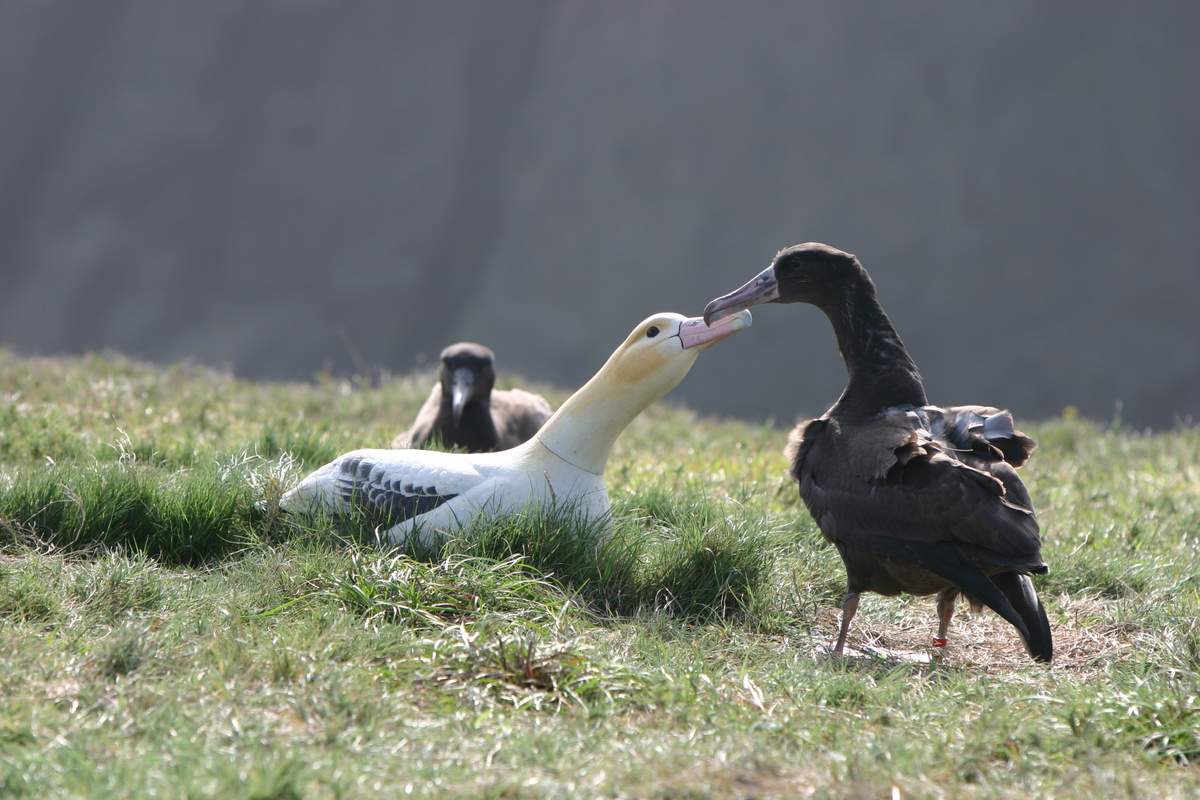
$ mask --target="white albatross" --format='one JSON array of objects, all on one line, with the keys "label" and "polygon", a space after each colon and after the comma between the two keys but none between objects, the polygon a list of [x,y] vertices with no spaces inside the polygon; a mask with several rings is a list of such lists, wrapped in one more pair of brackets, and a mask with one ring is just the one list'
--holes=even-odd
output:
[{"label": "white albatross", "polygon": [[293,513],[344,513],[357,509],[388,520],[380,538],[392,544],[406,545],[414,532],[419,543],[427,547],[436,537],[465,527],[480,515],[502,516],[533,507],[568,507],[589,519],[602,519],[611,508],[603,477],[607,461],[617,437],[639,413],[676,387],[690,371],[700,351],[752,324],[748,310],[707,325],[702,318],[687,318],[675,313],[657,313],[639,324],[593,377],[561,406],[532,439],[514,448],[494,453],[456,454],[422,450],[363,449],[347,453],[311,473],[280,499],[283,510]]}]

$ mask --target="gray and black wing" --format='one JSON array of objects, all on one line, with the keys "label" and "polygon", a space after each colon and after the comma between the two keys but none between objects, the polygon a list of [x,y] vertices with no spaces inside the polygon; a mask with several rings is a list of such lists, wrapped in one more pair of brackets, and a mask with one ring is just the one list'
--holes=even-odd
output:
[{"label": "gray and black wing", "polygon": [[338,497],[349,506],[364,511],[381,520],[398,523],[420,516],[454,499],[458,494],[439,491],[436,486],[416,483],[396,474],[393,466],[390,471],[367,457],[353,456],[339,460],[333,482]]}]

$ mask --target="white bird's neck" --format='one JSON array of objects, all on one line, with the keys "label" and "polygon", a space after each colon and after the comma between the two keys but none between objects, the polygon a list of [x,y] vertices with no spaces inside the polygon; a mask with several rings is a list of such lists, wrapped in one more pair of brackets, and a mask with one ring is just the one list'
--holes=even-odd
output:
[{"label": "white bird's neck", "polygon": [[536,435],[535,439],[553,454],[580,469],[599,475],[603,475],[608,458],[619,435],[638,414],[673,388],[678,380],[669,381],[625,382],[612,376],[611,362],[566,401]]},{"label": "white bird's neck", "polygon": [[645,406],[629,402],[630,398],[611,393],[597,375],[565,402],[538,433],[536,438],[553,454],[579,468],[598,475],[602,475],[612,449],[621,432]]}]

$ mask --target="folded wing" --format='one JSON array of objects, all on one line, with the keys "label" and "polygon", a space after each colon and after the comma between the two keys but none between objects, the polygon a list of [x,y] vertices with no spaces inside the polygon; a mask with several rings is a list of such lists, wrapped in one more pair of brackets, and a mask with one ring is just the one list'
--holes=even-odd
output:
[{"label": "folded wing", "polygon": [[463,459],[432,451],[416,450],[358,450],[344,455],[314,472],[281,499],[281,505],[287,511],[309,511],[319,509],[337,513],[356,510],[393,523],[400,523],[426,514],[480,484],[484,479],[477,470]]}]

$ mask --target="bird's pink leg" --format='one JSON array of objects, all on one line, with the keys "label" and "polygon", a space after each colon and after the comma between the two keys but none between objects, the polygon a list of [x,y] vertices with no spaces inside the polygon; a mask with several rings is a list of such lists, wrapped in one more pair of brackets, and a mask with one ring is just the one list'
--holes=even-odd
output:
[{"label": "bird's pink leg", "polygon": [[937,608],[939,619],[939,626],[937,635],[934,639],[932,645],[936,648],[946,647],[948,641],[947,635],[949,626],[955,611],[955,603],[959,592],[954,589],[948,589],[938,593]]},{"label": "bird's pink leg", "polygon": [[856,592],[850,592],[845,597],[842,607],[842,614],[839,633],[833,652],[838,655],[842,655],[851,622],[856,613],[859,601],[859,594]]}]

